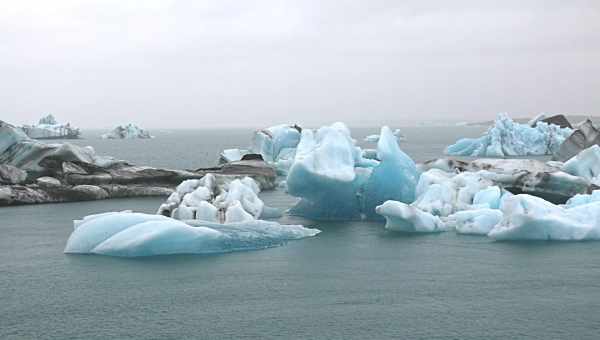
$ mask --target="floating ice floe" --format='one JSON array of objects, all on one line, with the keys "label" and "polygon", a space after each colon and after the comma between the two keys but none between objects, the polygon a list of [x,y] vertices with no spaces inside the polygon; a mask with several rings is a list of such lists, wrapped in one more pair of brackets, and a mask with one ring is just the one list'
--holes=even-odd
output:
[{"label": "floating ice floe", "polygon": [[487,235],[496,240],[545,240],[568,241],[596,240],[600,239],[600,201],[591,201],[586,204],[573,204],[565,206],[555,205],[538,197],[527,195],[516,195],[507,199],[502,206],[503,219]]},{"label": "floating ice floe", "polygon": [[362,150],[356,146],[348,128],[342,123],[336,123],[330,126],[325,126],[315,131],[308,129],[303,130],[301,139],[287,177],[287,191],[292,195],[301,198],[300,202],[290,210],[291,213],[318,220],[348,220],[366,218],[376,218],[374,207],[389,199],[407,202],[414,200],[414,191],[419,175],[414,162],[400,150],[396,138],[388,127],[382,127],[377,152],[378,160],[362,158]]},{"label": "floating ice floe", "polygon": [[32,125],[25,125],[21,128],[30,138],[37,139],[71,139],[78,138],[80,134],[80,130],[72,127],[69,123],[64,124],[58,123],[53,115],[49,114],[39,120],[38,124]]},{"label": "floating ice floe", "polygon": [[141,128],[134,124],[130,124],[123,126],[118,126],[109,133],[101,135],[101,138],[106,139],[148,139],[153,138],[148,131]]},{"label": "floating ice floe", "polygon": [[213,222],[227,223],[249,221],[260,218],[269,218],[278,216],[278,209],[266,207],[258,195],[261,187],[250,177],[239,178],[231,177],[217,177],[209,173],[200,179],[186,180],[177,186],[176,191],[169,196],[166,202],[159,207],[157,214],[172,217],[179,220],[201,220]]},{"label": "floating ice floe", "polygon": [[448,229],[442,220],[438,217],[423,211],[413,206],[401,202],[389,200],[376,207],[376,212],[385,217],[386,221],[385,228],[392,231],[409,232],[438,232],[445,231]]},{"label": "floating ice floe", "polygon": [[154,215],[126,212],[115,212],[88,216],[80,221],[74,221],[75,229],[68,239],[64,252],[75,254],[93,254],[128,257],[181,254],[207,254],[262,249],[281,245],[290,240],[296,240],[317,235],[321,231],[297,225],[281,225],[275,222],[259,221],[255,220],[236,223],[224,224],[213,223],[204,221],[188,221],[184,222],[160,215]]},{"label": "floating ice floe", "polygon": [[505,114],[499,114],[494,123],[481,138],[467,138],[461,139],[454,144],[447,147],[445,152],[449,155],[460,156],[484,156],[493,157],[516,156],[539,155],[549,155],[558,151],[561,145],[571,134],[573,130],[567,127],[563,128],[557,125],[547,123],[540,121],[535,121],[535,127],[524,124],[516,123]]},{"label": "floating ice floe", "polygon": [[[378,134],[371,134],[373,135],[369,135],[364,138],[364,141],[373,143],[377,143],[379,141],[380,137],[380,135]],[[400,141],[405,141],[406,139],[406,137],[402,134],[400,129],[395,129],[393,133],[393,134],[397,139],[400,143]]]}]

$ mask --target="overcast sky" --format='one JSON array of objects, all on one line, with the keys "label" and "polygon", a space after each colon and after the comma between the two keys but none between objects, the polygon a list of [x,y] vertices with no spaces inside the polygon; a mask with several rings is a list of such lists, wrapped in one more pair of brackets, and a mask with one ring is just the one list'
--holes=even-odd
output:
[{"label": "overcast sky", "polygon": [[394,125],[422,120],[478,120],[491,118],[500,111],[523,117],[541,112],[581,113],[600,116],[600,0],[488,1],[425,1],[337,0],[267,1],[85,0],[0,1],[0,119],[17,124],[34,122],[44,113],[53,113],[61,121],[69,121],[80,127],[108,127],[132,121],[148,128],[168,127],[261,126],[285,121],[313,125],[341,120],[351,125]]}]

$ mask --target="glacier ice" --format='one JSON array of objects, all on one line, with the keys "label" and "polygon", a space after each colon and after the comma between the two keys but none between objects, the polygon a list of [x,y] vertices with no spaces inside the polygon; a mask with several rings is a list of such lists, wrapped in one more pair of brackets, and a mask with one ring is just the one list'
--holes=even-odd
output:
[{"label": "glacier ice", "polygon": [[114,212],[89,216],[80,221],[75,221],[75,228],[68,240],[64,252],[76,254],[94,254],[114,256],[129,257],[180,254],[207,254],[260,249],[282,245],[287,241],[300,239],[317,235],[321,231],[297,225],[281,225],[275,222],[251,220],[239,223],[221,224],[195,220],[184,222],[163,216],[126,212]]},{"label": "glacier ice", "polygon": [[595,201],[585,204],[570,206],[555,205],[538,197],[522,194],[509,197],[502,205],[503,219],[489,232],[488,236],[496,240],[546,240],[569,241],[594,240],[600,239],[600,201]]},{"label": "glacier ice", "polygon": [[249,149],[242,149],[236,148],[223,150],[220,155],[220,161],[224,163],[241,160],[246,154],[259,154],[264,161],[274,166],[279,175],[286,175],[289,168],[295,156],[296,148],[300,140],[302,129],[297,125],[285,124],[282,124],[255,131],[253,136],[251,145]]},{"label": "glacier ice", "polygon": [[385,228],[392,231],[407,232],[437,232],[446,231],[447,227],[439,217],[433,215],[423,211],[413,206],[397,201],[387,201],[375,208],[376,213],[385,217],[386,221]]},{"label": "glacier ice", "polygon": [[447,172],[436,168],[432,168],[422,174],[416,188],[416,199],[412,204],[413,206],[434,215],[443,217],[448,216],[457,211],[480,208],[488,208],[497,209],[503,197],[511,194],[497,187],[492,180],[488,179],[489,173],[485,171],[454,173]]},{"label": "glacier ice", "polygon": [[448,227],[453,226],[458,234],[465,234],[486,235],[503,219],[503,214],[499,209],[482,208],[480,209],[459,211],[451,215],[444,221]]},{"label": "glacier ice", "polygon": [[581,152],[564,163],[562,167],[563,171],[572,175],[585,178],[595,184],[600,185],[600,145],[594,145],[590,147],[581,151]]},{"label": "glacier ice", "polygon": [[449,146],[445,150],[446,154],[456,156],[487,156],[492,157],[515,156],[540,155],[548,155],[557,152],[560,146],[571,134],[573,130],[569,128],[562,128],[556,125],[538,121],[534,127],[524,124],[516,123],[505,114],[499,114],[496,119],[493,126],[489,128],[485,134],[478,138],[464,138]]},{"label": "glacier ice", "polygon": [[600,201],[600,190],[595,190],[590,194],[579,194],[574,196],[565,203],[565,206],[568,208],[586,204],[598,201]]},{"label": "glacier ice", "polygon": [[299,203],[290,210],[291,213],[318,220],[348,220],[366,218],[377,218],[373,210],[376,206],[390,199],[406,202],[411,202],[414,198],[414,190],[419,174],[413,161],[401,151],[393,134],[387,126],[382,128],[377,153],[380,161],[364,158],[362,150],[356,146],[348,128],[342,123],[335,123],[330,126],[323,126],[316,131],[304,129],[286,180],[288,193],[301,199]]},{"label": "glacier ice", "polygon": [[377,147],[377,155],[380,162],[373,169],[364,187],[362,194],[364,208],[362,209],[367,218],[375,218],[375,207],[389,200],[393,200],[408,203],[414,201],[415,195],[415,190],[420,174],[416,167],[414,161],[401,150],[392,132],[387,126],[381,127],[381,132]]},{"label": "glacier ice", "polygon": [[120,125],[114,128],[111,132],[101,135],[101,138],[106,139],[149,139],[154,137],[147,131],[134,124],[130,123],[123,126]]},{"label": "glacier ice", "polygon": [[178,185],[176,189],[158,209],[157,214],[171,217],[180,220],[191,220],[195,219],[216,222],[246,221],[263,217],[266,209],[269,216],[274,216],[273,209],[266,207],[258,195],[261,187],[250,177],[239,178],[231,177],[220,177],[219,181],[214,174],[209,173],[200,179],[193,179],[184,181]]}]

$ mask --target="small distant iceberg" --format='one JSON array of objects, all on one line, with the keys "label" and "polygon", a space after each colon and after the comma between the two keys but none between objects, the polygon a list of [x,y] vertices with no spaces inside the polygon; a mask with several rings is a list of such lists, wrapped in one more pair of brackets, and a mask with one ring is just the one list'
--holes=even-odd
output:
[{"label": "small distant iceberg", "polygon": [[109,133],[104,134],[100,137],[103,139],[149,139],[154,138],[149,131],[145,130],[134,124],[131,123],[124,126],[118,126]]},{"label": "small distant iceberg", "polygon": [[180,254],[210,254],[263,249],[282,245],[291,240],[296,240],[317,235],[321,230],[308,228],[298,225],[284,225],[274,222],[256,220],[234,223],[222,224],[205,221],[182,221],[160,215],[125,212],[112,212],[87,216],[80,220],[74,221],[74,229],[67,242],[64,252],[70,254],[93,254],[123,257],[133,257]]},{"label": "small distant iceberg", "polygon": [[478,138],[465,138],[461,139],[454,144],[447,147],[445,151],[447,155],[458,156],[487,157],[523,156],[538,155],[550,155],[556,153],[564,142],[574,131],[570,128],[545,122],[542,116],[537,117],[528,124],[522,124],[514,122],[507,114],[499,114],[494,122],[494,125],[488,129],[484,135]]},{"label": "small distant iceberg", "polygon": [[71,126],[70,123],[62,124],[58,122],[52,114],[49,114],[39,120],[38,124],[32,125],[25,125],[21,127],[27,136],[34,139],[76,139],[80,137],[80,130]]},{"label": "small distant iceberg", "polygon": [[[378,134],[373,134],[365,137],[364,140],[365,142],[376,143],[379,141],[380,137],[380,135]],[[399,142],[402,141],[406,141],[406,137],[402,134],[400,129],[395,129],[393,133],[393,134],[397,139]]]}]

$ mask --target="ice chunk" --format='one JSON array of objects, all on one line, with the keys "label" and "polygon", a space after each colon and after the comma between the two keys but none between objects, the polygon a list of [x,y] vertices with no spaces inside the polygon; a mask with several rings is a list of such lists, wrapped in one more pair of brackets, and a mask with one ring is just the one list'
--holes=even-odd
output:
[{"label": "ice chunk", "polygon": [[251,151],[255,153],[261,154],[266,162],[273,162],[278,160],[280,152],[284,149],[289,148],[295,149],[300,140],[302,129],[296,125],[281,124],[257,131],[254,135]]},{"label": "ice chunk", "polygon": [[202,221],[191,221],[187,223],[162,216],[123,212],[97,215],[92,218],[85,218],[70,236],[64,251],[68,253],[93,254],[128,257],[179,254],[206,254],[258,249],[282,245],[289,240],[294,240],[317,235],[320,231],[316,229],[311,229],[298,225],[281,225],[274,222],[258,221],[254,220],[241,223],[228,224],[224,225]]},{"label": "ice chunk", "polygon": [[579,194],[574,196],[566,202],[565,206],[568,208],[586,204],[598,201],[600,201],[600,190],[595,190],[590,194]]},{"label": "ice chunk", "polygon": [[149,221],[166,221],[169,219],[160,215],[152,215],[139,213],[116,212],[112,213],[97,214],[85,217],[81,220],[74,220],[74,230],[70,237],[65,248],[65,253],[90,253],[98,245],[119,232],[126,229],[130,226]]},{"label": "ice chunk", "polygon": [[493,227],[497,225],[503,219],[503,214],[500,210],[494,209],[485,208],[481,209],[460,211],[448,216],[445,222],[447,226],[454,226],[457,233],[466,234],[487,235]]},{"label": "ice chunk", "polygon": [[596,240],[600,239],[600,202],[596,201],[586,204],[569,207],[558,206],[535,196],[520,194],[506,199],[501,209],[504,215],[503,220],[491,230],[488,236],[497,240],[554,240],[567,241]]},{"label": "ice chunk", "polygon": [[294,163],[290,167],[286,182],[289,194],[303,198],[291,211],[292,213],[315,219],[354,219],[359,217],[361,210],[357,195],[358,190],[365,178],[356,174],[355,169],[355,147],[348,130],[343,124],[333,124],[335,125],[321,127],[316,133],[308,128],[302,131],[302,137],[297,147]]},{"label": "ice chunk", "polygon": [[564,163],[562,170],[567,173],[577,176],[585,178],[597,185],[600,185],[600,145],[594,145],[582,151],[578,154]]},{"label": "ice chunk", "polygon": [[473,200],[473,205],[485,207],[493,209],[498,209],[500,204],[500,200],[502,195],[500,188],[496,186],[492,186],[479,191],[474,195]]},{"label": "ice chunk", "polygon": [[364,214],[371,218],[375,217],[375,207],[389,200],[393,200],[408,203],[414,202],[415,196],[415,190],[420,174],[413,160],[404,153],[400,148],[395,137],[387,126],[382,127],[377,149],[378,158],[380,162],[373,170],[365,186],[363,195],[364,203]]},{"label": "ice chunk", "polygon": [[148,131],[143,129],[136,125],[131,123],[124,126],[118,126],[113,129],[110,133],[103,134],[100,138],[107,139],[147,139],[154,138]]},{"label": "ice chunk", "polygon": [[419,209],[401,202],[393,201],[386,201],[381,205],[376,207],[376,213],[377,213],[385,217],[386,221],[385,228],[392,231],[411,232],[439,232],[447,230],[447,228],[440,218],[423,211]]},{"label": "ice chunk", "polygon": [[[159,207],[157,214],[168,216],[179,220],[198,219],[223,222],[228,221],[242,221],[247,220],[249,215],[251,219],[261,218],[266,207],[258,195],[260,188],[257,182],[250,177],[238,178],[226,178],[218,183],[216,177],[209,172],[203,178],[184,181],[178,185],[175,192]],[[273,211],[269,210],[268,215],[273,215]]]},{"label": "ice chunk", "polygon": [[438,216],[447,216],[457,211],[474,208],[475,207],[482,208],[486,207],[497,208],[501,194],[501,190],[497,187],[495,187],[493,182],[485,178],[485,172],[465,172],[458,174],[450,173],[437,169],[433,168],[422,174],[417,185],[416,190],[417,199],[412,205],[422,210]]},{"label": "ice chunk", "polygon": [[569,137],[573,130],[569,128],[562,128],[559,126],[539,121],[534,127],[524,124],[520,124],[513,121],[505,114],[499,114],[494,123],[481,138],[464,138],[451,145],[446,148],[446,154],[457,156],[483,156],[496,157],[511,156],[544,155],[552,154],[558,151],[561,144]]},{"label": "ice chunk", "polygon": [[419,174],[413,161],[401,151],[395,138],[389,128],[383,127],[377,151],[379,161],[363,158],[361,149],[356,146],[347,127],[341,123],[336,123],[330,126],[321,127],[317,132],[305,129],[296,151],[296,156],[287,176],[287,189],[290,194],[302,198],[298,204],[291,209],[291,213],[314,219],[325,220],[329,219],[346,220],[364,218],[380,218],[374,214],[374,207],[389,199],[410,202],[414,199],[414,191]]}]

